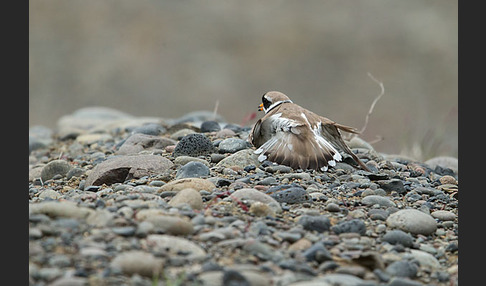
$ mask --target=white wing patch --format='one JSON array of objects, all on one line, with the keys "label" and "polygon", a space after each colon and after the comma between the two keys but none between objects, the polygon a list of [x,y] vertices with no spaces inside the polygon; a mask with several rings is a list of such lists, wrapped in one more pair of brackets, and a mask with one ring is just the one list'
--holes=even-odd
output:
[{"label": "white wing patch", "polygon": [[324,146],[328,149],[334,151],[333,160],[328,161],[329,166],[334,166],[336,165],[336,161],[341,161],[342,157],[340,153],[322,136],[321,135],[321,122],[318,123],[317,126],[312,127],[306,116],[304,113],[301,113],[301,117],[303,117],[309,127],[312,131],[314,135],[314,137],[318,143],[319,145]]}]

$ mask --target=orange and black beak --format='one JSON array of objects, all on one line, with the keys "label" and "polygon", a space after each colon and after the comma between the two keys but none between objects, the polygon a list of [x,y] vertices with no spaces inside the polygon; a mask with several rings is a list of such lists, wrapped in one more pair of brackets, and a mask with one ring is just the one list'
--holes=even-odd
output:
[{"label": "orange and black beak", "polygon": [[263,111],[263,104],[262,102],[259,106],[258,110],[261,111]]}]

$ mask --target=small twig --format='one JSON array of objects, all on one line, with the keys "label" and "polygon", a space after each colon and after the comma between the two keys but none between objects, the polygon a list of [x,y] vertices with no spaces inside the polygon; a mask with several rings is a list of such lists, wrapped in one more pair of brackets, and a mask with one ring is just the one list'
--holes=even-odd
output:
[{"label": "small twig", "polygon": [[213,120],[216,120],[216,117],[219,105],[219,100],[220,99],[216,100],[215,106],[213,112]]},{"label": "small twig", "polygon": [[369,118],[370,115],[372,114],[374,107],[379,99],[383,96],[385,91],[383,83],[377,80],[370,72],[367,73],[370,78],[379,85],[381,89],[381,93],[376,97],[372,103],[368,112],[368,113],[365,118],[365,122],[363,127],[359,132],[359,134],[362,134],[365,130],[368,124]]}]

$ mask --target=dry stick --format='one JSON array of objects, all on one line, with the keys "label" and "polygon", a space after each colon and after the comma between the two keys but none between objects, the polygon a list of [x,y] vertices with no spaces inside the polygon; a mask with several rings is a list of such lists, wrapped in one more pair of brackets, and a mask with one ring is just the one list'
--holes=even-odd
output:
[{"label": "dry stick", "polygon": [[219,100],[216,100],[215,106],[213,112],[213,120],[216,120],[216,117],[219,105]]},{"label": "dry stick", "polygon": [[385,91],[383,83],[377,80],[370,72],[367,73],[370,78],[379,85],[381,89],[381,93],[376,97],[372,103],[367,115],[366,115],[365,119],[365,123],[363,127],[359,132],[361,134],[364,132],[368,124],[369,118],[370,115],[372,114],[374,107],[379,99],[383,96]]},{"label": "dry stick", "polygon": [[[371,105],[367,115],[366,114],[364,126],[362,128],[358,133],[350,133],[347,138],[348,141],[355,137],[364,132],[368,124],[369,118],[373,111],[374,107],[379,99],[384,95],[384,87],[383,83],[374,78],[372,74],[368,72],[368,76],[381,87],[381,92],[374,100]],[[377,136],[378,138],[372,142],[375,143],[380,141],[384,138],[381,136]]]}]

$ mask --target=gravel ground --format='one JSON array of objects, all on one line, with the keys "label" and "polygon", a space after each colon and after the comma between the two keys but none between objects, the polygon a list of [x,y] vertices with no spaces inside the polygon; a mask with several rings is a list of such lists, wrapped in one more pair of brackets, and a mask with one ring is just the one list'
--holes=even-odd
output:
[{"label": "gravel ground", "polygon": [[30,127],[29,133],[29,285],[325,285],[458,285],[458,181],[457,158],[440,157],[424,162],[418,162],[402,156],[379,153],[369,144],[356,137],[349,142],[352,149],[373,172],[359,171],[348,157],[327,172],[296,170],[269,162],[260,163],[246,139],[250,128],[227,123],[208,112],[194,112],[175,119],[135,117],[113,109],[95,107],[82,109],[60,118],[55,130],[40,126]]}]

